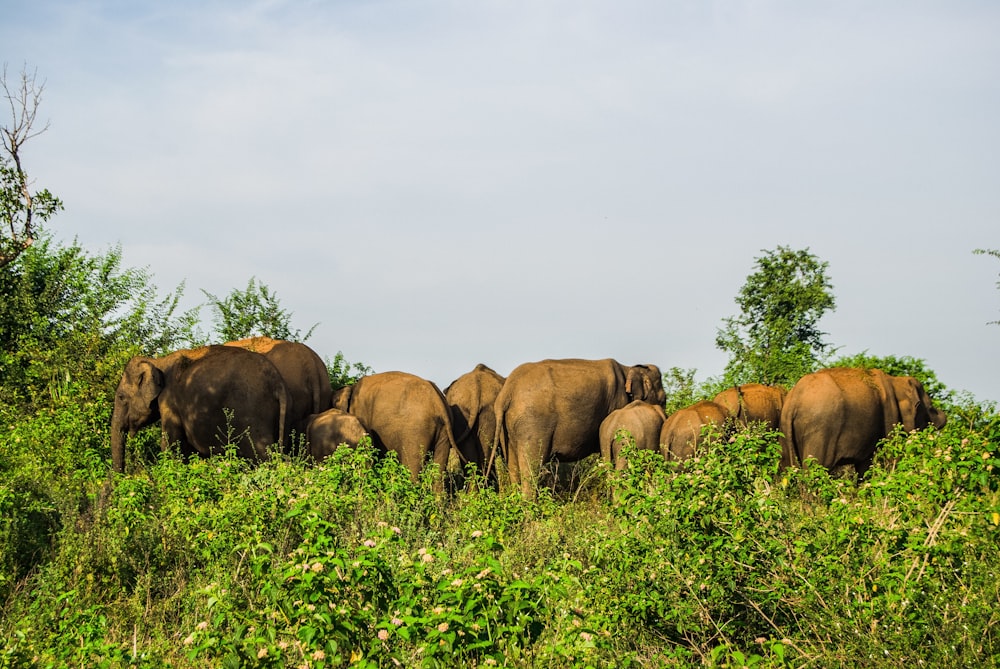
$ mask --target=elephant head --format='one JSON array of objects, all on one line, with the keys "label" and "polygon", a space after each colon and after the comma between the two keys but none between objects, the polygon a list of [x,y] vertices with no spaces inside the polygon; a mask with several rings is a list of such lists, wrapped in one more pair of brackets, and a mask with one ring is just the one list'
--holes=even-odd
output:
[{"label": "elephant head", "polygon": [[940,429],[946,424],[946,417],[945,413],[933,405],[922,384],[916,378],[909,376],[901,376],[897,377],[890,377],[900,414],[900,418],[905,430],[910,431],[922,429],[931,424]]},{"label": "elephant head", "polygon": [[625,368],[626,378],[625,391],[630,401],[639,400],[656,405],[663,406],[666,401],[666,395],[662,383],[662,375],[658,367],[654,365],[636,365]]},{"label": "elephant head", "polygon": [[124,452],[126,435],[131,439],[139,429],[155,423],[160,417],[158,398],[164,387],[164,373],[155,363],[154,358],[142,357],[134,357],[126,366],[115,392],[114,403],[111,425],[111,437],[112,459],[114,469],[120,472],[124,471]]}]

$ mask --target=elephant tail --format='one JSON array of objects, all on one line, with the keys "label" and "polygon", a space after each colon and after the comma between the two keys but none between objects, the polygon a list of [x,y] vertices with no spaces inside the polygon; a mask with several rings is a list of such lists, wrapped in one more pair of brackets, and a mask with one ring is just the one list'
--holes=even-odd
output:
[{"label": "elephant tail", "polygon": [[288,392],[284,384],[277,384],[274,395],[277,400],[279,408],[278,425],[278,442],[279,452],[284,452],[288,406],[289,402],[288,397]]},{"label": "elephant tail", "polygon": [[490,456],[485,469],[484,476],[488,479],[492,470],[495,459],[499,450],[503,450],[501,455],[508,464],[510,461],[507,451],[508,441],[508,437],[506,421],[507,411],[509,407],[509,401],[508,396],[501,390],[494,404],[494,410],[496,418],[496,423],[490,452]]},{"label": "elephant tail", "polygon": [[780,421],[780,435],[779,442],[781,446],[780,468],[793,467],[801,467],[801,459],[800,446],[795,435],[795,406],[788,406],[786,405],[781,412]]},{"label": "elephant tail", "polygon": [[737,397],[737,411],[735,417],[735,421],[747,423],[745,399],[741,386],[738,384],[734,386]]}]

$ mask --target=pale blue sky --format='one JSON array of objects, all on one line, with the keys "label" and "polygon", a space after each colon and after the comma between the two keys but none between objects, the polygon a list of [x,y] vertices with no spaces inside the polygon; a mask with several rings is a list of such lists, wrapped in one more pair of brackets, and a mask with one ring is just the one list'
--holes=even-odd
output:
[{"label": "pale blue sky", "polygon": [[204,301],[200,289],[222,296],[254,276],[275,290],[302,330],[320,322],[309,344],[330,358],[338,351],[379,371],[406,370],[446,384],[481,361],[506,374],[520,362],[552,357],[606,357],[698,369],[699,378],[721,373],[726,356],[714,347],[715,334],[762,249],[807,247],[828,264],[839,308],[821,323],[841,352],[923,357],[946,385],[1000,401],[1000,327],[985,324],[1000,317],[999,261],[970,253],[976,247],[1000,248],[1000,9],[996,2],[700,2],[547,0],[315,2],[61,2],[16,0],[4,6],[0,58],[16,72],[25,62],[48,82],[42,110],[52,128],[27,147],[26,168],[67,203],[50,228],[97,251],[120,242],[128,266],[147,266],[163,292],[186,280],[189,304]]}]

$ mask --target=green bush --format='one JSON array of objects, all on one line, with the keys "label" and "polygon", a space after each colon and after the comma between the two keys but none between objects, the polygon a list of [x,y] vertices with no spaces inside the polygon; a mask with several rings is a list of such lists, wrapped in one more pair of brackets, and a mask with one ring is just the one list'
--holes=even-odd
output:
[{"label": "green bush", "polygon": [[164,453],[126,477],[108,472],[106,411],[72,409],[72,403],[6,424],[2,449],[3,617],[0,623],[0,665],[17,666],[453,666],[892,666],[981,666],[995,663],[1000,539],[997,442],[957,420],[941,430],[894,434],[883,444],[864,482],[832,477],[820,467],[779,471],[777,435],[752,428],[713,441],[683,465],[664,461],[657,453],[625,451],[629,466],[620,473],[598,463],[587,464],[583,487],[530,500],[471,476],[466,487],[451,493],[437,492],[432,471],[415,484],[394,457],[380,456],[369,444],[339,451],[319,465],[279,455],[255,467],[230,454],[187,462]]}]

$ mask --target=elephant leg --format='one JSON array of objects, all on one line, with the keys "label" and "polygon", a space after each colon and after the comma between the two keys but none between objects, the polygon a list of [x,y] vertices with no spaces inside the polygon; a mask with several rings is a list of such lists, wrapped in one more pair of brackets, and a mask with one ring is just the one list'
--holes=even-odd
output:
[{"label": "elephant leg", "polygon": [[450,455],[450,449],[447,445],[439,444],[435,447],[433,454],[433,462],[438,465],[441,474],[444,474],[447,469]]},{"label": "elephant leg", "polygon": [[410,472],[412,481],[415,483],[419,480],[420,473],[428,451],[426,447],[422,445],[410,445],[396,452],[402,465]]},{"label": "elephant leg", "polygon": [[506,445],[505,452],[497,446],[504,458],[507,471],[511,484],[515,488],[520,487],[521,480],[519,466],[520,457],[516,445],[508,442]]},{"label": "elephant leg", "polygon": [[541,467],[548,460],[548,456],[551,452],[551,444],[539,439],[534,442],[522,442],[518,446],[518,467],[522,494],[527,498],[534,498],[537,492]]},{"label": "elephant leg", "polygon": [[183,458],[187,460],[197,452],[195,448],[189,441],[182,425],[177,421],[170,419],[161,419],[161,451],[166,453],[172,450],[175,446]]},{"label": "elephant leg", "polygon": [[437,466],[437,471],[435,474],[435,479],[434,490],[442,493],[444,489],[444,482],[447,471],[451,448],[446,444],[438,443],[435,447],[433,454],[433,461]]}]

